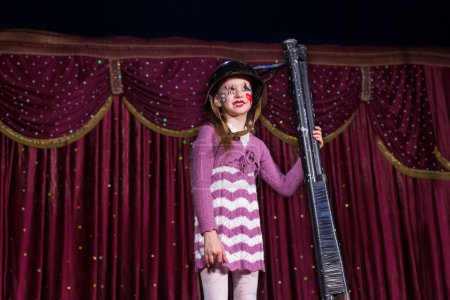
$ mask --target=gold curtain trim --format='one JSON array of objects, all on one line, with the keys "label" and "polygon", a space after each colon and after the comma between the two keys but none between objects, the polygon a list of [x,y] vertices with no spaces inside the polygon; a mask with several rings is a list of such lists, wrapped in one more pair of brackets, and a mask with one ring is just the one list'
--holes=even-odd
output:
[{"label": "gold curtain trim", "polygon": [[433,152],[438,161],[440,162],[442,166],[443,166],[447,169],[450,170],[450,161],[443,157],[442,155],[437,148],[436,146]]},{"label": "gold curtain trim", "polygon": [[[201,127],[196,127],[188,130],[184,130],[180,131],[168,129],[155,124],[151,122],[147,119],[123,96],[123,101],[126,107],[131,114],[140,122],[148,128],[161,134],[170,136],[175,137],[193,137],[197,135]],[[283,132],[271,124],[269,120],[262,115],[260,115],[259,119],[266,128],[273,134],[283,141],[289,144],[294,145],[298,145],[298,139],[295,137]],[[353,113],[349,120],[348,120],[339,128],[335,131],[323,138],[325,143],[329,142],[335,138],[344,131],[353,120],[355,116],[355,113]]]},{"label": "gold curtain trim", "polygon": [[126,107],[131,114],[141,123],[148,128],[161,134],[174,137],[193,137],[197,135],[201,127],[197,127],[187,130],[178,131],[176,130],[172,130],[162,127],[151,122],[147,119],[141,114],[139,112],[124,96],[123,101]]},{"label": "gold curtain trim", "polygon": [[112,104],[112,96],[110,96],[105,103],[100,109],[82,128],[78,130],[74,133],[64,136],[56,138],[45,139],[31,138],[20,134],[12,129],[2,122],[0,120],[0,132],[6,136],[19,143],[32,147],[45,149],[49,148],[53,148],[62,147],[67,145],[79,139],[88,133],[102,120],[105,115],[109,110]]},{"label": "gold curtain trim", "polygon": [[422,179],[433,179],[446,180],[450,180],[450,172],[444,172],[425,170],[416,169],[410,168],[404,165],[394,157],[394,155],[390,152],[388,150],[383,143],[378,137],[377,139],[377,144],[380,151],[385,158],[399,171],[411,177]]},{"label": "gold curtain trim", "polygon": [[[0,30],[0,54],[5,53],[43,55],[81,55],[114,59],[135,58],[175,58],[206,57],[223,58],[244,60],[250,62],[273,61],[285,61],[281,43],[247,43],[211,42],[185,38],[169,38],[147,39],[132,37],[108,37],[104,38],[84,37],[37,30],[21,29]],[[315,64],[337,66],[353,66],[357,67],[366,66],[409,64],[419,64],[446,67],[450,67],[450,47],[380,47],[356,46],[317,45],[308,45],[308,63]]]},{"label": "gold curtain trim", "polygon": [[[298,138],[285,133],[276,127],[266,118],[262,115],[258,118],[266,128],[274,135],[283,141],[289,144],[296,146],[298,145]],[[335,138],[345,130],[353,120],[355,116],[356,113],[353,113],[351,117],[340,127],[336,130],[328,135],[324,137],[324,143],[328,143],[329,142]]]}]

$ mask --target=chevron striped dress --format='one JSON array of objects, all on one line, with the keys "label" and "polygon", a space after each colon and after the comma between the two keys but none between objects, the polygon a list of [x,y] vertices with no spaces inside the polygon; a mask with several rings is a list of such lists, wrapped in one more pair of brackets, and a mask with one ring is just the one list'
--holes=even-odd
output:
[{"label": "chevron striped dress", "polygon": [[231,271],[237,270],[264,271],[264,254],[256,184],[256,176],[260,173],[262,178],[277,189],[295,192],[301,179],[301,167],[298,162],[291,175],[287,177],[278,170],[263,142],[251,134],[241,137],[241,141],[233,141],[233,149],[225,151],[218,147],[219,140],[212,126],[204,126],[200,132],[198,137],[193,146],[191,169],[191,178],[195,212],[195,239],[194,248],[196,269],[200,270],[206,267],[203,260],[204,250],[204,239],[202,233],[215,229],[225,249],[228,262],[223,264]]}]

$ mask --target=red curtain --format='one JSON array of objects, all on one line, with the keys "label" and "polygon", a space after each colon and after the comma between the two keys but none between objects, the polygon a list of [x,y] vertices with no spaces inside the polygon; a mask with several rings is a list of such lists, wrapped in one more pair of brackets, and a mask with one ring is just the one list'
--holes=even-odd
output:
[{"label": "red curtain", "polygon": [[1,167],[2,281],[2,299],[128,299],[132,298],[163,299],[179,299],[187,295],[196,296],[196,280],[192,266],[193,212],[190,196],[188,164],[190,140],[167,137],[146,128],[128,113],[116,97],[111,110],[94,130],[85,137],[65,147],[54,149],[38,149],[21,145],[1,135],[1,152],[2,161]]},{"label": "red curtain", "polygon": [[[24,146],[1,135],[1,164],[0,207],[2,263],[2,299],[124,299],[133,298],[188,299],[198,297],[192,258],[192,210],[189,185],[189,147],[191,139],[168,137],[147,129],[133,118],[116,97],[112,109],[91,133],[71,145],[55,149],[38,149]],[[447,181],[410,178],[396,171],[378,151],[367,116],[367,106],[362,106],[352,123],[344,133],[325,146],[323,157],[350,290],[353,299],[445,299],[449,296],[450,262],[446,257],[450,245],[449,204],[450,187]],[[302,189],[298,196],[286,199],[278,195],[264,184],[260,185],[260,193],[267,271],[261,275],[259,292],[262,299],[289,297],[293,299],[316,299],[318,292],[307,201]],[[257,134],[267,143],[280,167],[285,170],[293,163],[297,153],[295,147],[282,142],[261,125]]]},{"label": "red curtain", "polygon": [[[193,210],[190,192],[189,153],[196,128],[206,120],[201,108],[209,72],[226,57],[195,56],[195,50],[189,49],[191,55],[166,58],[126,58],[115,61],[101,58],[45,56],[18,54],[0,55],[0,299],[192,299],[198,296],[196,275],[193,266]],[[450,299],[450,227],[449,141],[448,136],[450,71],[448,67],[413,64],[349,66],[310,64],[310,77],[318,120],[327,135],[327,143],[322,151],[332,205],[352,299]],[[261,276],[258,291],[260,299],[319,299],[319,294],[307,200],[303,188],[292,198],[283,198],[261,182],[259,193],[267,269]],[[292,166],[298,155],[297,147],[285,142],[293,142],[294,124],[285,72],[281,71],[269,83],[270,98],[256,133],[267,145],[282,171]],[[270,59],[258,57],[253,64],[270,63]],[[109,85],[119,88],[109,96]],[[47,82],[59,84],[50,87]]]},{"label": "red curtain", "polygon": [[[450,225],[448,221],[450,214],[450,184],[443,180],[415,179],[396,171],[379,152],[373,129],[369,121],[368,106],[362,105],[346,131],[325,146],[322,152],[334,214],[342,249],[347,278],[352,299],[448,299],[450,290],[450,277],[447,272],[450,268],[450,261],[445,255],[450,249]],[[307,202],[303,191],[290,199],[285,199],[272,191],[269,187],[262,185],[261,207],[268,269],[262,277],[260,296],[264,299],[281,299],[289,294],[290,299],[318,299],[313,247]],[[295,156],[294,149],[282,143],[265,129],[260,127],[259,133],[269,146],[277,162],[286,170]]]}]

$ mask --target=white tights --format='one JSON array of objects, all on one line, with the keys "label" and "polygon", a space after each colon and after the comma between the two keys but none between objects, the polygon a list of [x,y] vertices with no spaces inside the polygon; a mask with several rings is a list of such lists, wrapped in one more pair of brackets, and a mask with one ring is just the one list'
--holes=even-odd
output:
[{"label": "white tights", "polygon": [[[200,273],[203,288],[204,298],[206,300],[228,300],[228,270],[218,269],[220,268],[211,269],[205,268]],[[259,271],[253,272],[240,270],[231,272],[233,284],[233,300],[256,300],[258,280]]]}]

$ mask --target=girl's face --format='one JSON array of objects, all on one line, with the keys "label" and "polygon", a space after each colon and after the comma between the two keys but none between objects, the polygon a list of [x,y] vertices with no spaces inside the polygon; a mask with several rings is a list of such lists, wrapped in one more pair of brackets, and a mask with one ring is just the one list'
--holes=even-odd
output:
[{"label": "girl's face", "polygon": [[219,107],[223,107],[223,110],[226,116],[237,117],[235,116],[246,115],[250,109],[252,105],[252,93],[250,81],[245,77],[232,77],[225,80],[219,88],[216,96],[214,100],[215,104]]}]

